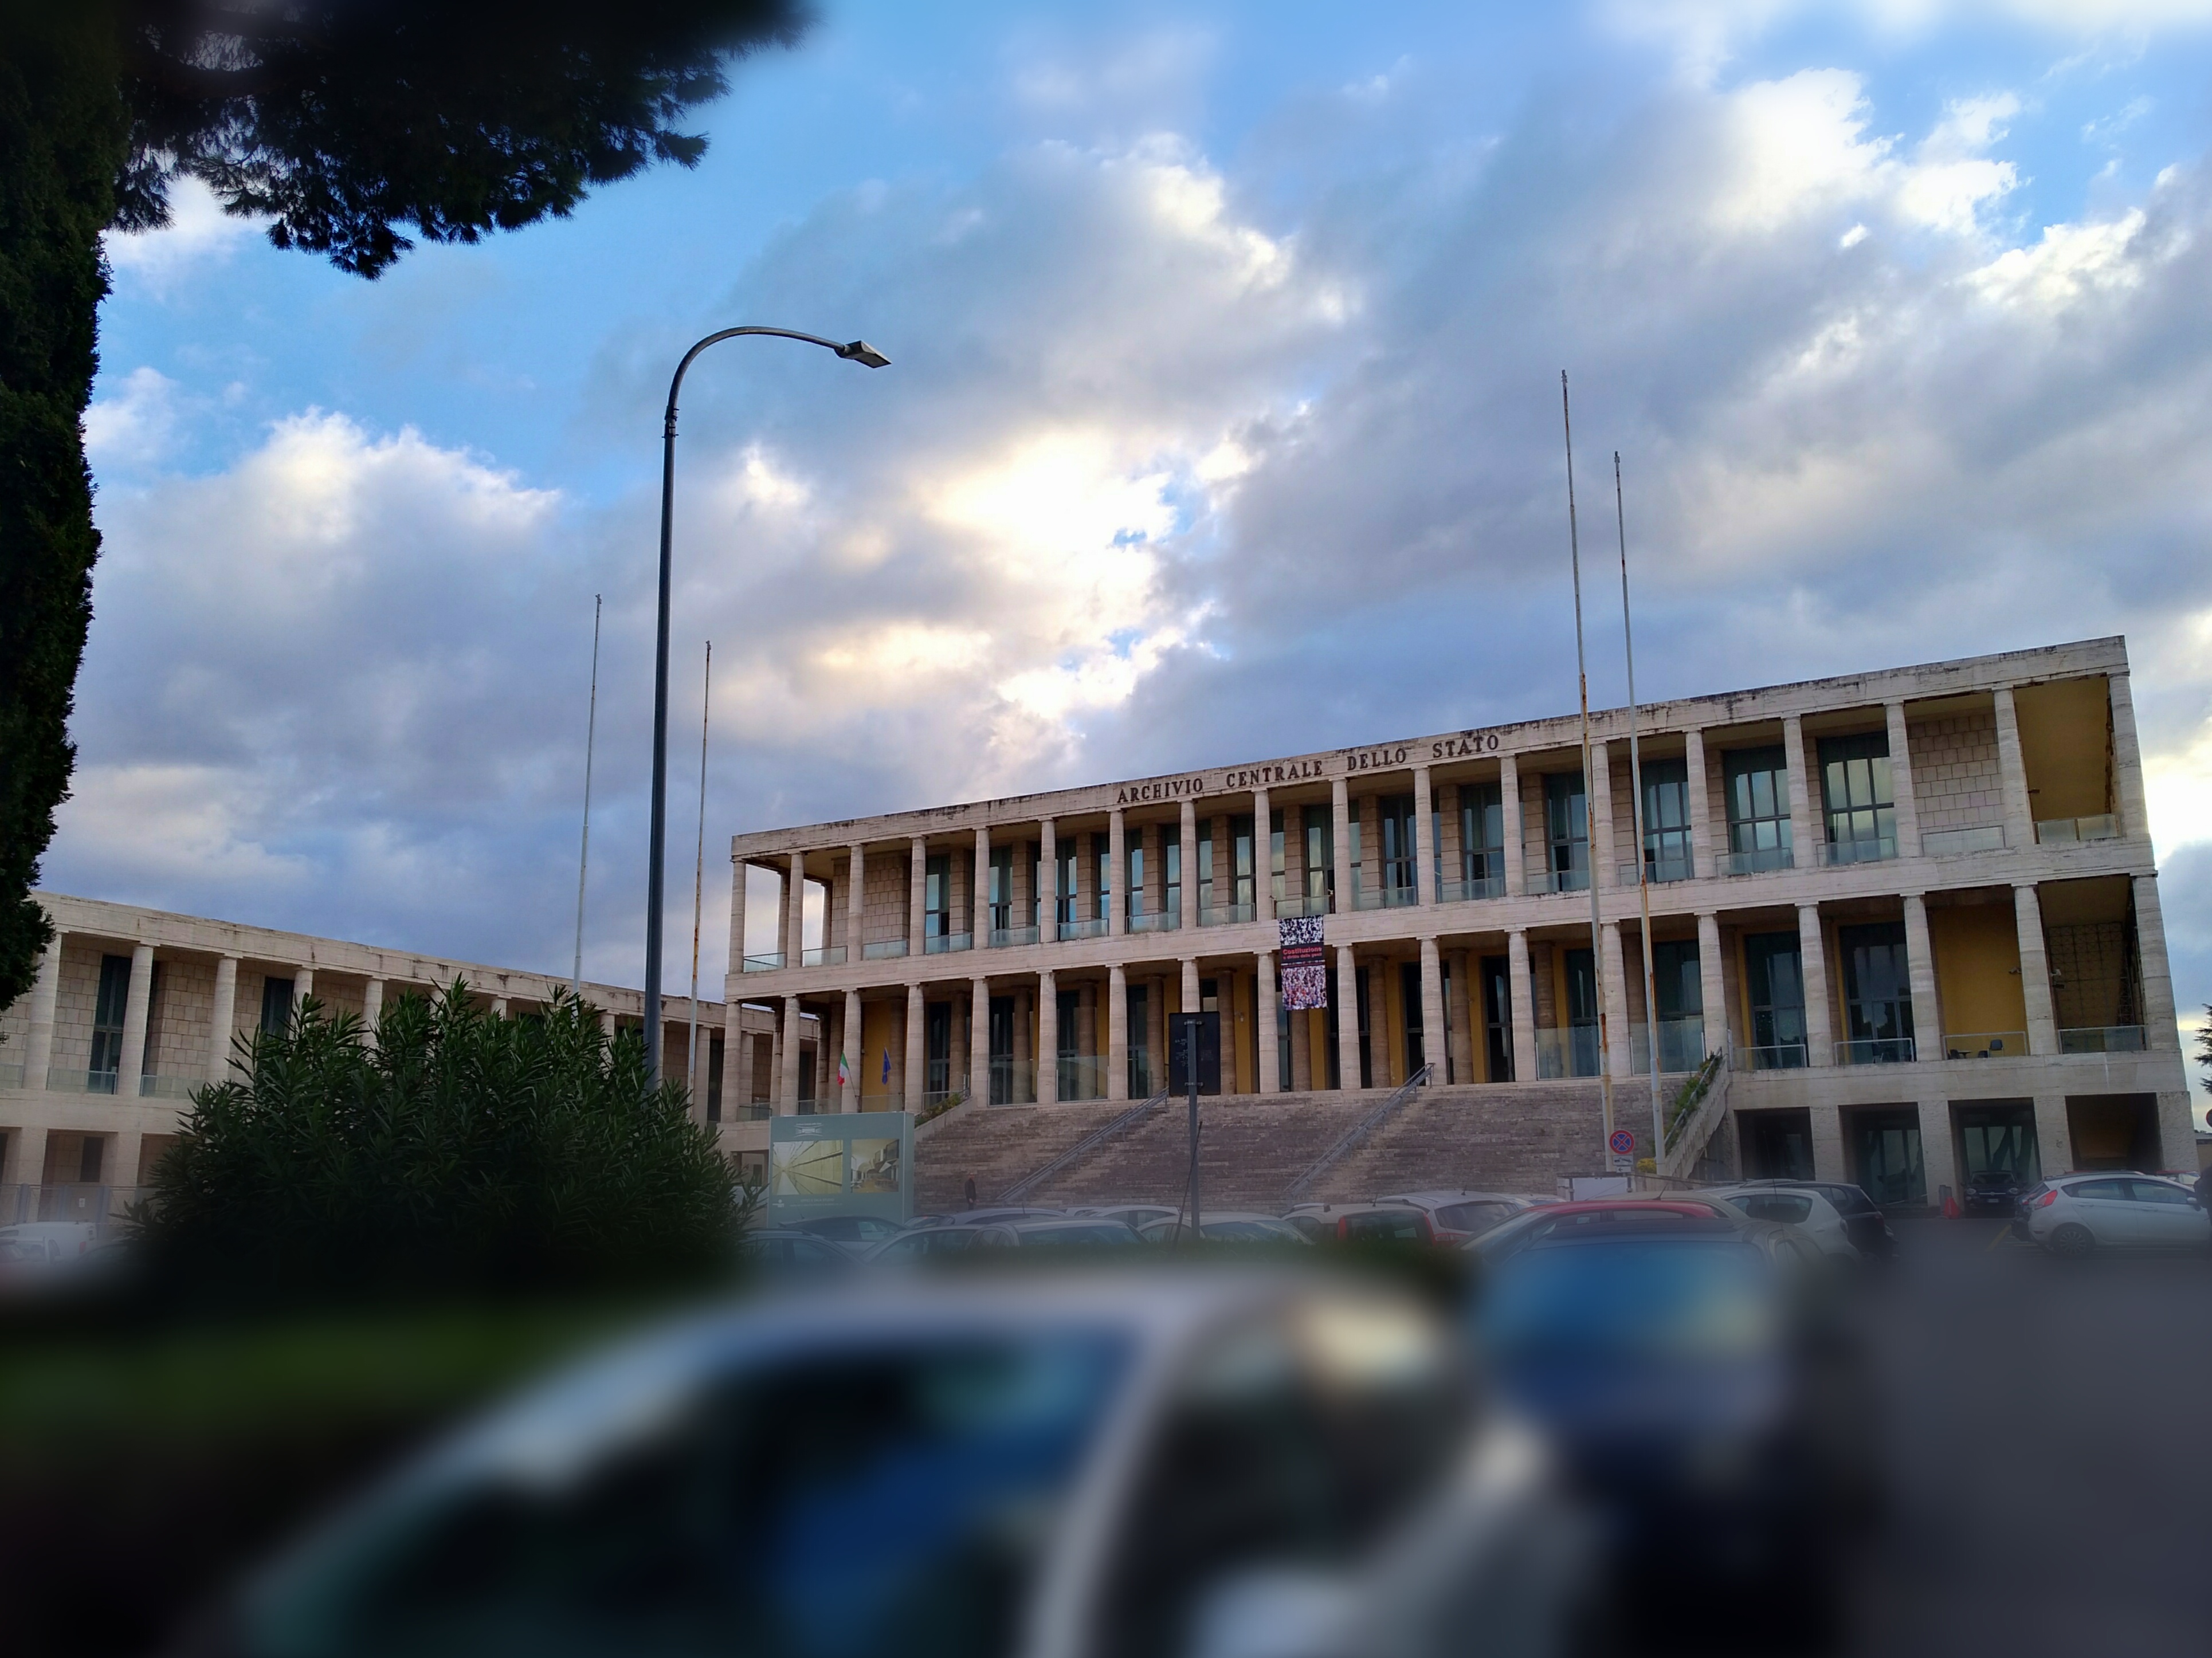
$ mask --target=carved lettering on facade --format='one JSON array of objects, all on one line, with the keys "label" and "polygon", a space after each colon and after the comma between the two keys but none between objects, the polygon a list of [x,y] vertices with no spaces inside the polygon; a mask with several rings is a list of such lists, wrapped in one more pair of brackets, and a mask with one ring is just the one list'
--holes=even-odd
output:
[{"label": "carved lettering on facade", "polygon": [[1206,780],[1203,776],[1185,776],[1175,778],[1155,780],[1148,782],[1121,786],[1117,791],[1115,805],[1122,805],[1194,798],[1204,794]]},{"label": "carved lettering on facade", "polygon": [[1317,759],[1271,763],[1224,772],[1221,787],[1229,792],[1254,789],[1322,778],[1325,774],[1322,762]]},{"label": "carved lettering on facade", "polygon": [[1436,741],[1431,744],[1431,760],[1439,760],[1468,757],[1498,752],[1501,744],[1498,733],[1476,732]]},{"label": "carved lettering on facade", "polygon": [[1350,773],[1405,767],[1412,750],[1408,744],[1357,751],[1346,751],[1343,756],[1346,772]]}]

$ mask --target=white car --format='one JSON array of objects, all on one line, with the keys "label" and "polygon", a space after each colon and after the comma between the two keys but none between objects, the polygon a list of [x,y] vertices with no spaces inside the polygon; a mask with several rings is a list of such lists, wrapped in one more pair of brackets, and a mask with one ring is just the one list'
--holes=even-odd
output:
[{"label": "white car", "polygon": [[[1200,1211],[1202,1237],[1211,1241],[1307,1246],[1310,1242],[1305,1234],[1286,1220],[1259,1212],[1216,1212]],[[1173,1243],[1185,1239],[1190,1228],[1180,1214],[1170,1214],[1138,1227],[1140,1236],[1149,1243]]]},{"label": "white car", "polygon": [[1139,1230],[1158,1220],[1176,1218],[1182,1212],[1176,1206],[1154,1203],[1134,1203],[1077,1208],[1067,1212],[1075,1216],[1114,1218]]},{"label": "white car", "polygon": [[2023,1199],[2030,1239],[2057,1254],[2079,1256],[2101,1246],[2130,1248],[2201,1248],[2212,1240],[2212,1219],[2187,1187],[2172,1180],[2128,1173],[2094,1173],[2065,1176],[2043,1183]]},{"label": "white car", "polygon": [[1753,1218],[1795,1225],[1803,1230],[1824,1254],[1843,1259],[1856,1259],[1861,1253],[1851,1240],[1846,1218],[1825,1194],[1809,1187],[1780,1186],[1764,1183],[1698,1189],[1694,1196],[1720,1199]]}]

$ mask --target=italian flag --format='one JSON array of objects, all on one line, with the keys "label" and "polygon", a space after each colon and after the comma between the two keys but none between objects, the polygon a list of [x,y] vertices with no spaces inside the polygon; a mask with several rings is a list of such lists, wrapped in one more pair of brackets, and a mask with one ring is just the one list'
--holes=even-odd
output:
[{"label": "italian flag", "polygon": [[844,1053],[841,1050],[836,1074],[836,1082],[841,1088],[848,1084],[850,1079],[848,1059]]}]

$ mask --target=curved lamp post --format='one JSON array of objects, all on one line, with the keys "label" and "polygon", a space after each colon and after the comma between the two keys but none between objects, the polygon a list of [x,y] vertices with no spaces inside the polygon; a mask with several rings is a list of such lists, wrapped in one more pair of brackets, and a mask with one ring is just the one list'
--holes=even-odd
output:
[{"label": "curved lamp post", "polygon": [[889,358],[863,341],[837,342],[798,331],[768,326],[749,325],[721,330],[698,341],[682,358],[672,378],[665,414],[663,477],[659,560],[658,615],[644,1011],[644,1036],[650,1084],[657,1088],[661,1078],[661,974],[663,944],[664,871],[673,490],[678,394],[687,369],[705,348],[738,336],[768,336],[799,341],[827,349],[841,358],[873,369],[888,365]]}]

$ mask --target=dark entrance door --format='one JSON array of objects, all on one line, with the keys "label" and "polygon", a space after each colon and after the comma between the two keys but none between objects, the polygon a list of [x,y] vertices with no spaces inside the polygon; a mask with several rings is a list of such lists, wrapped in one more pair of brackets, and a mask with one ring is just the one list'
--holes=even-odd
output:
[{"label": "dark entrance door", "polygon": [[1739,1114],[1741,1145],[1746,1178],[1809,1181],[1814,1177],[1809,1109],[1747,1111]]},{"label": "dark entrance door", "polygon": [[1990,1170],[2009,1175],[2026,1186],[2040,1181],[2040,1155],[2032,1101],[2014,1101],[1954,1106],[1960,1136],[1961,1179],[1970,1186],[1975,1175]]},{"label": "dark entrance door", "polygon": [[1012,1102],[1015,1096],[1013,1071],[1014,1002],[1012,997],[991,997],[988,1007],[988,1041],[989,1104],[999,1105]]},{"label": "dark entrance door", "polygon": [[926,1061],[925,1093],[941,1096],[951,1090],[951,1003],[944,1001],[927,1002],[925,1012]]},{"label": "dark entrance door", "polygon": [[1401,1005],[1404,1011],[1404,1075],[1411,1078],[1426,1063],[1420,966],[1418,962],[1401,963],[1400,986]]},{"label": "dark entrance door", "polygon": [[1480,975],[1487,1054],[1486,1080],[1492,1082],[1513,1081],[1510,963],[1507,957],[1486,957],[1480,961]]},{"label": "dark entrance door", "polygon": [[1880,1206],[1919,1206],[1928,1202],[1918,1111],[1915,1107],[1860,1110],[1850,1114],[1847,1148],[1855,1181]]}]

